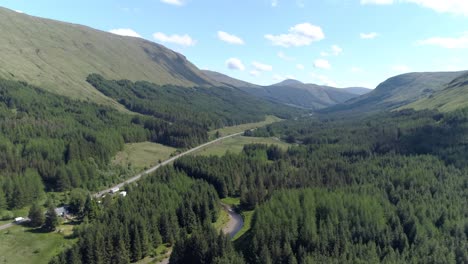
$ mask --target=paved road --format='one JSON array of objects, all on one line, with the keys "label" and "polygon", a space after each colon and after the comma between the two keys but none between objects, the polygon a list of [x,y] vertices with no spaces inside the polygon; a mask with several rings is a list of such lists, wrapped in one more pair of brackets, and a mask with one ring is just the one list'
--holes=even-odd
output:
[{"label": "paved road", "polygon": [[[129,179],[110,188],[106,189],[94,194],[94,197],[100,197],[105,194],[110,192],[113,188],[122,188],[126,184],[134,182],[138,180],[143,176],[150,173],[154,172],[162,166],[166,165],[183,156],[203,148],[207,146],[225,139],[243,134],[245,132],[236,133],[221,137],[193,148],[177,155],[164,161],[157,165]],[[0,231],[11,227],[15,225],[15,223],[7,223],[9,224],[0,225]]]},{"label": "paved road", "polygon": [[143,176],[153,172],[160,168],[161,167],[170,163],[181,157],[186,155],[203,148],[207,146],[225,139],[243,134],[245,132],[241,132],[233,134],[232,134],[218,138],[209,142],[203,144],[186,151],[166,160],[155,166],[131,178],[112,187],[101,191],[95,194],[94,196],[96,197],[100,197],[105,194],[111,192],[111,190],[117,188],[121,188],[126,184],[128,184],[134,182],[138,180]]}]

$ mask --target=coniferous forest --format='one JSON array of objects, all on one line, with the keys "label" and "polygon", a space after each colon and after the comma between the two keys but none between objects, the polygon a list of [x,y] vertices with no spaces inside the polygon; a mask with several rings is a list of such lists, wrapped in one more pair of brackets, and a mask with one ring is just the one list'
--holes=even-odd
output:
[{"label": "coniferous forest", "polygon": [[462,30],[468,23],[468,1],[401,0],[321,1],[206,1],[172,0],[92,2],[82,1],[3,1],[0,5],[0,220],[0,263],[101,264],[151,263],[190,264],[365,264],[468,264],[468,52],[468,34]]},{"label": "coniferous forest", "polygon": [[[170,263],[248,263],[468,263],[468,201],[467,132],[468,110],[462,110],[450,113],[406,111],[381,114],[379,118],[365,117],[352,120],[328,117],[281,122],[253,132],[256,136],[273,135],[295,143],[287,151],[272,145],[247,145],[240,154],[229,153],[222,157],[200,157],[186,156],[176,161],[171,169],[164,170],[163,176],[148,177],[147,181],[172,180],[174,174],[208,189],[191,188],[196,190],[189,199],[183,199],[173,207],[171,223],[177,223],[172,230],[179,230],[171,236],[166,235],[165,219],[156,217],[152,230],[149,226],[147,236],[162,237],[159,241],[176,241]],[[242,209],[255,209],[251,229],[233,243],[211,229],[208,224],[215,219],[218,197],[240,197]],[[134,211],[130,205],[126,210],[120,201],[110,209],[106,209],[104,215],[114,210],[128,213],[128,217],[138,215],[138,219],[148,219],[145,203],[151,208],[155,201],[141,188],[151,188],[145,184],[132,190],[138,196],[141,213]],[[77,256],[82,260],[87,257],[85,248],[88,243],[83,243],[63,254],[58,260],[67,263]],[[81,235],[98,239],[99,232],[90,228]],[[122,216],[115,222],[131,223]],[[102,263],[112,263],[112,253]],[[141,245],[141,252],[147,252],[148,246]],[[107,223],[101,227],[105,229],[114,225]],[[148,245],[158,245],[148,238]],[[166,207],[162,205],[153,213]]]},{"label": "coniferous forest", "polygon": [[[246,131],[244,136],[277,137],[293,145],[286,150],[273,145],[254,144],[245,146],[241,154],[229,153],[221,157],[185,156],[163,169],[125,188],[131,195],[117,199],[106,198],[99,204],[90,195],[76,210],[83,222],[73,233],[78,242],[54,258],[50,263],[130,263],[152,255],[161,244],[173,245],[170,263],[468,263],[468,163],[468,108],[442,114],[434,110],[417,111],[406,110],[356,117],[319,114],[299,117],[297,110],[286,110],[283,117],[296,117],[252,131]],[[255,102],[244,101],[240,105],[211,101],[208,88],[200,88],[201,94],[187,96],[194,99],[191,106],[185,98],[180,100],[180,112],[176,112],[177,105],[152,104],[157,98],[180,97],[184,91],[142,82],[107,81],[96,75],[90,75],[88,81],[138,114],[123,113],[108,107],[70,99],[46,92],[24,82],[0,81],[1,147],[0,208],[19,208],[32,203],[49,191],[62,191],[80,188],[91,191],[118,180],[119,172],[110,173],[109,161],[125,143],[151,141],[178,147],[191,147],[207,141],[209,129],[245,122],[257,121],[266,114],[275,113],[268,103],[256,109]],[[240,197],[240,210],[255,210],[250,230],[234,242],[211,227],[220,215],[219,198]],[[241,92],[220,89],[226,98],[245,96]],[[190,109],[200,109],[199,114],[190,119]],[[232,114],[218,115],[217,110]]]},{"label": "coniferous forest", "polygon": [[[193,147],[207,141],[209,129],[223,126],[262,120],[272,107],[269,103],[262,103],[255,99],[249,100],[244,93],[232,89],[224,90],[220,89],[217,94],[212,94],[206,87],[203,94],[183,88],[167,87],[157,87],[148,83],[137,83],[134,88],[130,81],[109,82],[96,75],[90,75],[88,81],[103,89],[115,89],[121,93],[125,91],[148,90],[148,99],[142,95],[125,99],[143,105],[141,109],[129,106],[128,108],[142,114],[126,114],[109,107],[71,99],[50,93],[23,82],[0,80],[0,176],[0,209],[9,209],[20,208],[31,203],[43,195],[44,191],[63,191],[79,188],[94,190],[108,185],[120,177],[121,171],[109,172],[108,162],[126,143],[150,141],[179,148]],[[218,110],[224,113],[224,117],[215,112],[221,103],[214,99],[219,97],[231,98],[229,103],[222,103],[227,108]],[[192,105],[186,103],[189,98],[193,98],[193,94],[198,96]],[[113,87],[119,83],[126,87]],[[197,112],[201,113],[199,117],[192,116]],[[184,97],[178,93],[189,93]],[[161,104],[170,100],[171,104]],[[151,109],[144,106],[151,105]]]}]

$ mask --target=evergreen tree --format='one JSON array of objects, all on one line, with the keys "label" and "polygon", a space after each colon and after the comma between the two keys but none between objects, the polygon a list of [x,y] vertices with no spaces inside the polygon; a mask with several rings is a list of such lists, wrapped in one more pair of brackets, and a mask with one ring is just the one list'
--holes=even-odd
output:
[{"label": "evergreen tree", "polygon": [[45,220],[45,217],[43,209],[36,203],[34,203],[31,207],[28,214],[28,217],[30,220],[29,224],[33,227],[40,227],[44,224]]},{"label": "evergreen tree", "polygon": [[55,213],[55,209],[53,206],[49,206],[49,208],[48,208],[45,216],[44,229],[49,232],[54,231],[59,224],[59,220],[56,211]]}]

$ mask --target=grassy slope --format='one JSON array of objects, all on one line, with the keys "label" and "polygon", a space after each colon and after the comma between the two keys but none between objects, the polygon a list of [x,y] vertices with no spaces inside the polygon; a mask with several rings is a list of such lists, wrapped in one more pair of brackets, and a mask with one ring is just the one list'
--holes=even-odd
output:
[{"label": "grassy slope", "polygon": [[214,136],[218,131],[220,134],[220,136],[223,136],[240,132],[251,129],[262,127],[267,125],[270,124],[281,121],[281,119],[275,116],[267,116],[264,121],[252,123],[243,124],[234,126],[226,127],[212,131],[208,132],[210,136]]},{"label": "grassy slope", "polygon": [[418,73],[409,73],[400,75],[390,78],[382,83],[374,90],[362,96],[350,100],[343,104],[335,106],[325,110],[325,112],[335,112],[346,111],[367,112],[396,109],[410,104],[418,100],[429,97],[431,94],[436,93],[441,90],[451,81],[462,74],[464,72],[420,72]]},{"label": "grassy slope", "polygon": [[454,110],[461,108],[468,107],[468,74],[464,74],[450,83],[445,89],[427,98],[422,99],[415,102],[407,106],[407,108],[422,109],[438,109],[446,112]]},{"label": "grassy slope", "polygon": [[145,167],[148,168],[157,164],[159,160],[163,161],[169,158],[171,154],[175,152],[178,149],[151,142],[142,142],[140,143],[134,143],[126,144],[123,151],[118,152],[114,158],[111,164],[116,164],[124,166],[131,164],[133,168],[139,170],[143,170]]},{"label": "grassy slope", "polygon": [[0,39],[0,77],[26,81],[54,92],[75,98],[94,101],[100,103],[112,103],[110,99],[101,94],[85,81],[88,74],[93,73],[99,73],[109,79],[147,80],[159,84],[173,84],[183,86],[205,85],[211,82],[193,65],[185,59],[185,57],[162,46],[139,38],[124,37],[82,26],[22,14],[0,7],[0,35],[7,36]]},{"label": "grassy slope", "polygon": [[36,232],[29,228],[21,226],[16,226],[0,232],[0,263],[21,263],[25,264],[32,263],[37,264],[44,263],[48,263],[51,258],[60,252],[69,245],[75,241],[64,237],[71,232],[72,225],[62,225],[57,228],[62,229],[62,233],[55,232],[51,233],[44,233]]},{"label": "grassy slope", "polygon": [[231,138],[225,139],[221,141],[211,145],[208,147],[194,152],[194,155],[202,155],[206,156],[213,155],[221,156],[225,154],[229,151],[229,152],[234,153],[240,153],[246,144],[253,144],[255,143],[271,145],[269,144],[275,144],[284,149],[286,149],[291,145],[275,138],[263,138],[251,137],[237,136]]}]

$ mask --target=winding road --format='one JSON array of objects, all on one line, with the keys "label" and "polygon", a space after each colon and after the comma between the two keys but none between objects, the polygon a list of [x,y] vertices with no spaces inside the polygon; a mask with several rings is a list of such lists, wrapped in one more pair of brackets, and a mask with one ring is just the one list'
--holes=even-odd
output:
[{"label": "winding road", "polygon": [[[243,134],[243,132],[236,133],[221,137],[203,144],[188,150],[166,160],[154,166],[149,169],[130,178],[114,186],[96,193],[95,192],[94,197],[100,197],[105,194],[110,192],[113,189],[118,188],[122,188],[125,184],[129,184],[138,180],[143,176],[155,171],[161,167],[170,163],[181,157],[201,149],[212,144],[223,140],[229,138],[237,136]],[[11,227],[15,225],[13,221],[12,223],[8,223],[0,226],[0,231]]]},{"label": "winding road", "polygon": [[[229,215],[229,220],[227,224],[222,228],[223,233],[229,235],[231,239],[241,230],[244,224],[244,222],[242,216],[234,211],[231,206],[221,203],[223,204],[221,204],[223,208]],[[160,264],[168,264],[172,250],[170,250],[167,254],[166,252],[166,257],[159,262],[157,263]]]},{"label": "winding road", "polygon": [[229,220],[227,224],[222,228],[223,233],[229,235],[231,239],[232,238],[241,230],[244,224],[244,222],[242,216],[234,211],[231,207],[231,206],[224,204],[222,204],[223,208],[229,215]]}]

